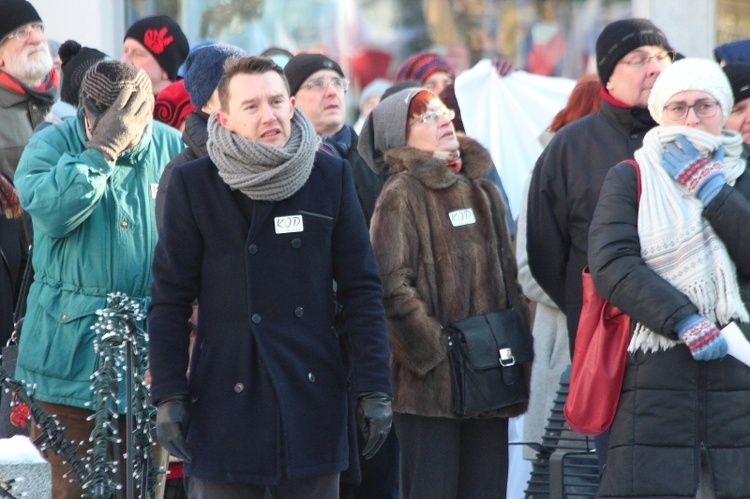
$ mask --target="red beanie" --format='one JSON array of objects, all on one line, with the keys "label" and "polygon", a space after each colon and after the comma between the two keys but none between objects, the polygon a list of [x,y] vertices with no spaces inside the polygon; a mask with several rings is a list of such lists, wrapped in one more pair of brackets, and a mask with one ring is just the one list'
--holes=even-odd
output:
[{"label": "red beanie", "polygon": [[185,89],[184,84],[184,80],[178,80],[165,88],[156,96],[153,115],[155,119],[173,127],[178,129],[188,114],[195,111],[195,107],[191,104],[189,95]]}]

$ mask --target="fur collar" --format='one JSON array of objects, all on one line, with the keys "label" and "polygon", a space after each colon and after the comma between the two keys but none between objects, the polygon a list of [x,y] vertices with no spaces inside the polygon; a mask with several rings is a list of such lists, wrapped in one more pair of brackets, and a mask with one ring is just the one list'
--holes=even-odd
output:
[{"label": "fur collar", "polygon": [[408,172],[430,189],[442,189],[451,186],[462,176],[471,180],[484,177],[492,166],[490,156],[487,150],[475,140],[458,133],[459,146],[462,162],[461,172],[455,173],[448,169],[444,162],[434,157],[429,153],[410,146],[405,146],[388,150],[384,155],[385,161],[391,165],[393,174]]}]

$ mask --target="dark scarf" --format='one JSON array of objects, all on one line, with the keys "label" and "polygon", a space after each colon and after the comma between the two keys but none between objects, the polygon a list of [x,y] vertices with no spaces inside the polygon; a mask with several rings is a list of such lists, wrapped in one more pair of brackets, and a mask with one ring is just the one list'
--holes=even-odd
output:
[{"label": "dark scarf", "polygon": [[51,105],[56,101],[57,95],[57,89],[59,85],[59,75],[56,71],[52,70],[43,83],[33,88],[26,85],[7,73],[0,71],[0,85],[4,86],[21,95],[27,95],[33,99],[43,104]]},{"label": "dark scarf", "polygon": [[346,159],[348,155],[352,140],[352,132],[350,126],[345,124],[344,125],[341,130],[331,137],[320,136],[321,140],[318,150],[325,153],[342,159]]}]

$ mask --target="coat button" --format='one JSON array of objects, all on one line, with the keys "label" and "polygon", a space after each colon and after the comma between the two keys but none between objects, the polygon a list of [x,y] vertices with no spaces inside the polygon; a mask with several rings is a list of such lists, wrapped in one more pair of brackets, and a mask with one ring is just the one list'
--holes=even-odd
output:
[{"label": "coat button", "polygon": [[257,253],[257,245],[255,244],[251,244],[248,248],[249,253],[254,255],[255,254]]},{"label": "coat button", "polygon": [[256,313],[252,315],[251,319],[254,324],[259,324],[261,321],[262,320],[260,315]]},{"label": "coat button", "polygon": [[301,317],[304,315],[304,311],[303,307],[297,307],[294,312],[296,317],[300,318]]},{"label": "coat button", "polygon": [[98,167],[97,170],[99,173],[103,173],[104,172],[104,168],[102,167]]},{"label": "coat button", "polygon": [[128,222],[123,220],[119,222],[119,226],[124,229],[128,227]]},{"label": "coat button", "polygon": [[64,321],[68,319],[69,315],[67,313],[63,313],[65,314],[62,314],[61,319],[62,320]]},{"label": "coat button", "polygon": [[296,249],[301,247],[302,241],[301,243],[301,239],[297,238],[294,238],[291,242],[292,247]]},{"label": "coat button", "polygon": [[311,372],[309,372],[307,377],[309,382],[312,383],[314,383],[316,378],[315,379],[315,375]]},{"label": "coat button", "polygon": [[234,386],[234,391],[237,393],[241,393],[244,389],[244,384],[242,383],[236,383]]}]

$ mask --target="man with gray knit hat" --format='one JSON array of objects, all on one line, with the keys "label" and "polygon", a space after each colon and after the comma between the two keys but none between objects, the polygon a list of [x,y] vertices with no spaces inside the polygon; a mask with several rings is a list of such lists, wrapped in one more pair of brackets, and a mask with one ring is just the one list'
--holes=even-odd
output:
[{"label": "man with gray knit hat", "polygon": [[0,173],[12,178],[24,147],[36,126],[42,122],[56,99],[59,82],[59,73],[53,70],[53,61],[45,35],[45,26],[35,8],[27,0],[0,0],[0,124]]},{"label": "man with gray knit hat", "polygon": [[[605,27],[596,42],[596,58],[598,74],[603,86],[601,109],[562,128],[542,153],[534,168],[528,196],[527,241],[528,264],[532,274],[543,289],[566,315],[571,356],[574,352],[575,336],[582,304],[581,272],[587,264],[588,229],[607,170],[619,162],[632,157],[641,145],[646,132],[656,125],[647,108],[651,88],[662,70],[671,63],[674,53],[664,33],[648,20],[633,18],[613,22]],[[598,441],[596,447],[603,466],[607,446]]]},{"label": "man with gray knit hat", "polygon": [[320,150],[349,161],[360,203],[368,224],[374,210],[374,205],[384,183],[384,178],[374,173],[361,158],[357,150],[358,137],[356,133],[346,122],[346,105],[345,94],[349,85],[339,64],[325,55],[313,53],[302,53],[291,58],[283,69],[289,82],[291,95],[295,98],[297,108],[301,110],[314,126],[316,132],[321,138]]},{"label": "man with gray knit hat", "polygon": [[[21,204],[33,221],[35,279],[30,288],[24,326],[20,341],[16,377],[35,386],[35,398],[49,414],[54,414],[65,429],[66,438],[90,447],[89,437],[95,423],[88,420],[96,395],[91,389],[91,376],[97,365],[92,326],[99,320],[96,311],[107,307],[107,294],[121,291],[134,300],[147,302],[151,277],[150,260],[158,236],[153,212],[155,189],[163,167],[183,146],[177,131],[151,119],[154,100],[147,75],[135,67],[116,61],[100,61],[87,72],[83,80],[77,117],[43,129],[32,136],[21,158],[14,178]],[[82,497],[80,482],[70,483],[62,476],[71,469],[58,455],[46,453],[52,468],[53,497]],[[125,382],[119,382],[117,403],[120,414],[125,414]],[[40,430],[32,424],[31,437],[36,439]]]},{"label": "man with gray knit hat", "polygon": [[[161,444],[184,463],[189,498],[245,497],[339,498],[339,473],[348,466],[348,390],[350,382],[356,395],[358,423],[364,438],[363,454],[367,459],[378,451],[391,427],[389,356],[380,280],[365,221],[358,204],[350,170],[342,160],[316,151],[318,140],[311,122],[295,108],[283,70],[271,60],[260,56],[228,60],[217,89],[222,108],[208,118],[208,156],[173,169],[153,266],[154,280],[148,314],[152,401],[157,407],[156,431]],[[341,333],[349,338],[352,372],[348,377],[334,324],[335,307],[332,282],[337,283],[336,298],[346,320]],[[189,320],[195,299],[200,303],[200,318],[187,381]]]},{"label": "man with gray knit hat", "polygon": [[224,64],[227,59],[240,58],[249,55],[242,49],[233,45],[217,44],[207,44],[195,49],[189,54],[185,64],[184,86],[190,97],[190,101],[196,110],[185,118],[185,128],[182,134],[182,139],[188,147],[166,165],[159,183],[156,200],[156,209],[157,225],[161,226],[163,215],[164,204],[171,175],[173,168],[207,155],[207,142],[208,138],[207,125],[210,114],[220,108],[217,87],[223,73]]},{"label": "man with gray knit hat", "polygon": [[163,89],[179,79],[177,72],[187,57],[190,49],[188,41],[180,26],[171,17],[164,15],[143,18],[132,24],[126,32],[123,47],[123,56],[121,60],[145,71],[151,81],[154,95],[158,95]]}]

